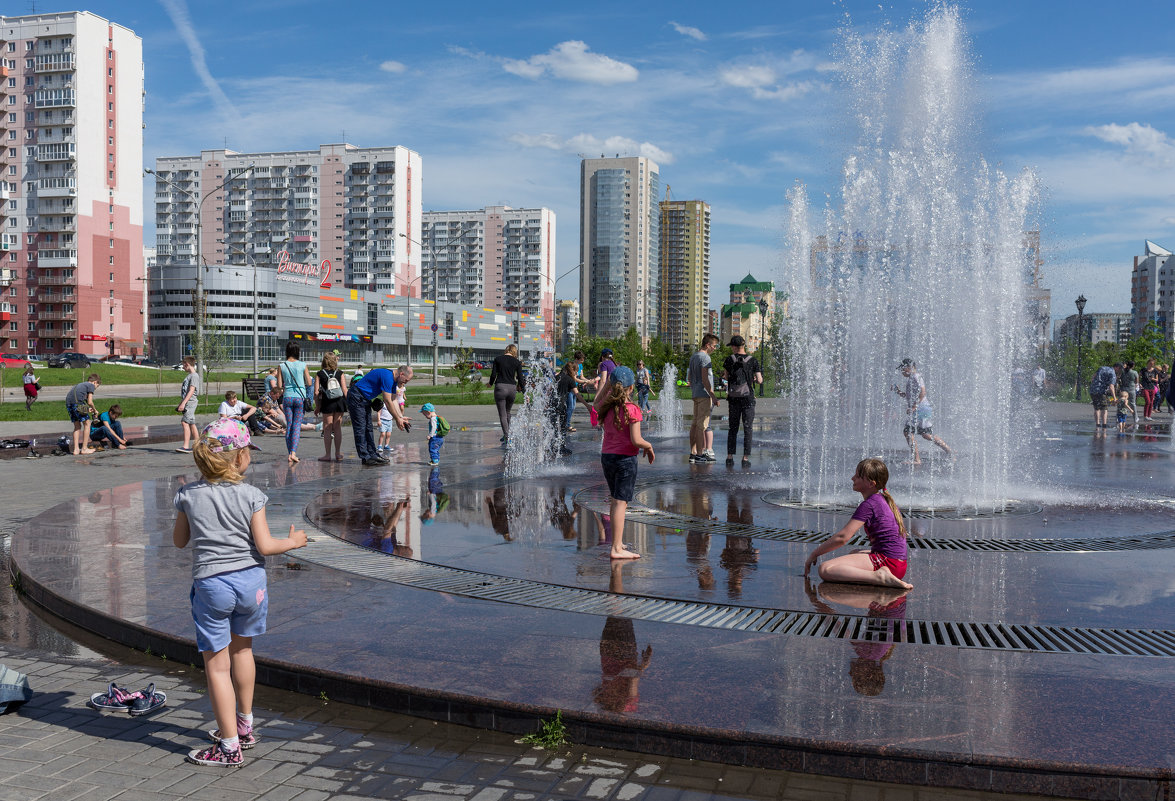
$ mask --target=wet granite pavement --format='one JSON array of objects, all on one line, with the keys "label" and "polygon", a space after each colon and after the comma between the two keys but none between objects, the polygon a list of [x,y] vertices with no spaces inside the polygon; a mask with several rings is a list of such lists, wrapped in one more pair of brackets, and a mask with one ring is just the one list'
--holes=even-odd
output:
[{"label": "wet granite pavement", "polygon": [[[1152,797],[1170,765],[1171,669],[1166,657],[1034,653],[898,643],[854,642],[741,632],[496,603],[379,581],[312,562],[315,543],[298,559],[271,559],[271,628],[255,647],[275,683],[429,717],[512,731],[528,730],[555,708],[564,710],[574,740],[697,759],[720,759],[841,776],[1085,797]],[[304,461],[292,470],[279,463],[256,466],[248,478],[270,493],[273,528],[314,521],[321,539],[335,533],[360,551],[611,593],[857,615],[896,599],[864,591],[809,586],[797,575],[810,545],[737,536],[715,536],[677,527],[634,525],[631,538],[645,558],[616,568],[601,554],[599,517],[572,500],[601,481],[592,446],[583,432],[568,464],[522,480],[503,480],[495,434],[473,430],[450,436],[440,470],[429,471],[418,443],[403,445],[392,470]],[[183,477],[160,470],[157,478],[94,492],[41,514],[14,539],[14,556],[31,595],[133,645],[184,653],[191,626],[186,594],[191,557],[170,547],[171,498]],[[1170,549],[1097,553],[917,553],[901,615],[913,618],[1163,629],[1170,619]],[[1075,421],[1055,426],[1056,452],[1048,464],[1086,470],[1077,494],[1097,500],[1086,506],[1038,491],[1042,514],[983,521],[932,521],[926,530],[940,537],[1029,538],[1149,533],[1169,529],[1170,440],[1113,437],[1093,442]],[[642,466],[639,502],[704,519],[832,531],[844,516],[799,512],[765,503],[760,496],[780,485],[768,448],[750,471],[690,467],[670,442],[652,469]]]}]

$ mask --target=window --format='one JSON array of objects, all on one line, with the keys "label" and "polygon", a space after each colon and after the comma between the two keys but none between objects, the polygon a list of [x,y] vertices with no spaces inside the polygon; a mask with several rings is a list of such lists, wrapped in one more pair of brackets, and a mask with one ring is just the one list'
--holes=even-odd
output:
[{"label": "window", "polygon": [[16,48],[16,43],[14,42],[9,42],[8,45],[8,52],[15,52]]},{"label": "window", "polygon": [[36,313],[36,309],[35,305],[29,303],[28,308],[28,313],[30,314],[34,314]]},{"label": "window", "polygon": [[[25,69],[34,69],[34,60],[30,58],[25,60]],[[15,66],[14,62],[11,66]]]},{"label": "window", "polygon": [[113,129],[114,125],[114,121],[112,120],[108,120],[108,129]]},{"label": "window", "polygon": [[109,247],[112,248],[114,247],[114,239],[109,239]]},{"label": "window", "polygon": [[[115,273],[111,272],[110,274],[109,272],[109,280],[112,284],[113,283],[115,279]],[[113,291],[111,291],[111,297],[113,297]]]},{"label": "window", "polygon": [[114,258],[115,257],[111,256],[109,258],[109,263],[110,265],[114,265]]},{"label": "window", "polygon": [[16,77],[8,77],[8,88],[16,88]]},{"label": "window", "polygon": [[108,102],[108,111],[114,111],[114,105],[112,102]]},{"label": "window", "polygon": [[17,321],[10,321],[10,332],[19,332],[19,325]]},{"label": "window", "polygon": [[113,68],[108,68],[108,77],[112,77],[113,75]]},{"label": "window", "polygon": [[114,145],[114,141],[112,136],[108,136],[108,143],[109,147]]},{"label": "window", "polygon": [[28,331],[33,334],[36,330],[36,321],[28,321],[27,326],[28,324]]},{"label": "window", "polygon": [[112,95],[113,93],[113,85],[108,85],[108,95]]}]

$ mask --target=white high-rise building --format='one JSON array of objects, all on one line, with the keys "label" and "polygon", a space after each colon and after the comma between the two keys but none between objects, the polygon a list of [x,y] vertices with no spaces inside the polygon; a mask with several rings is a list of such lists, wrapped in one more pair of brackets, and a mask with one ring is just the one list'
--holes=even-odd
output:
[{"label": "white high-rise building", "polygon": [[581,310],[592,336],[619,338],[632,326],[645,343],[660,330],[659,210],[658,197],[660,186],[658,165],[647,157],[601,158],[581,161],[581,206],[580,249],[583,266],[580,292]]},{"label": "white high-rise building", "polygon": [[423,214],[422,230],[424,285],[423,297],[432,300],[434,283],[433,270],[435,258],[436,297],[442,301],[514,311],[539,316],[547,323],[546,337],[553,337],[556,227],[555,213],[548,208],[518,209],[507,206],[492,206],[472,211],[430,211]]},{"label": "white high-rise building", "polygon": [[9,310],[0,313],[5,350],[38,353],[78,351],[91,355],[130,355],[142,351],[146,318],[143,306],[142,163],[144,72],[141,40],[133,31],[86,11],[0,17],[0,207],[0,258],[13,279],[3,294]]}]

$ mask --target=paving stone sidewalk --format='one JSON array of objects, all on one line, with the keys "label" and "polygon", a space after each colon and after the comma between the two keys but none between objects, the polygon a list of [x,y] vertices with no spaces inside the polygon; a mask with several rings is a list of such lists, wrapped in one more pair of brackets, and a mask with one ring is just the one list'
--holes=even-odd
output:
[{"label": "paving stone sidewalk", "polygon": [[[85,457],[51,457],[0,463],[8,491],[0,512],[0,554],[5,581],[0,586],[0,663],[27,674],[36,694],[31,702],[0,717],[0,801],[164,801],[231,798],[295,801],[402,799],[417,801],[536,801],[540,799],[590,799],[594,801],[692,801],[696,799],[813,799],[817,801],[970,800],[997,798],[989,794],[852,781],[655,757],[572,745],[551,753],[521,744],[504,734],[415,719],[258,686],[255,709],[262,740],[246,754],[247,765],[233,770],[195,766],[183,761],[187,751],[203,744],[206,731],[214,726],[202,671],[107,643],[60,622],[48,623],[22,603],[7,582],[7,539],[22,523],[59,502],[124,483],[193,470],[190,456],[173,453],[170,446],[137,447]],[[90,693],[104,691],[111,681],[137,689],[153,682],[168,695],[168,706],[154,715],[141,718],[95,712],[84,705]],[[285,458],[281,437],[263,438],[259,461]],[[476,407],[479,426],[493,421],[493,407]],[[1030,797],[999,795],[999,799],[1027,801]]]}]

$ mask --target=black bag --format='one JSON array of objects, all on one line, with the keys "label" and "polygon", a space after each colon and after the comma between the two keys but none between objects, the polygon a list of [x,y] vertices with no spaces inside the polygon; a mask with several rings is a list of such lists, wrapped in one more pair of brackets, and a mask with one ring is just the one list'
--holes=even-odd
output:
[{"label": "black bag", "polygon": [[38,391],[40,391],[42,387],[40,383],[38,382],[34,382],[34,388]]},{"label": "black bag", "polygon": [[0,449],[26,449],[30,447],[32,443],[28,440],[20,439],[6,439],[0,442]]},{"label": "black bag", "polygon": [[[293,381],[291,371],[289,384],[297,388],[299,393],[303,399],[303,410],[304,414],[309,414],[314,412],[314,404],[313,400],[306,396],[305,388]],[[286,374],[283,369],[283,376]],[[284,363],[282,367],[286,367]]]},{"label": "black bag", "polygon": [[734,363],[731,370],[727,393],[728,397],[739,398],[753,397],[753,390],[751,386],[750,363],[750,357],[743,354],[730,356]]}]

